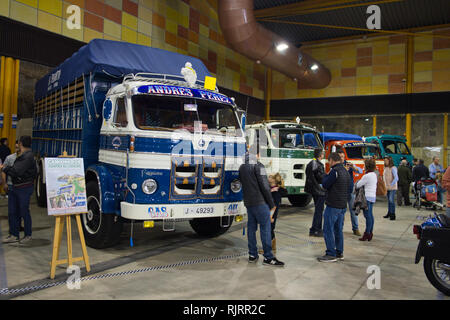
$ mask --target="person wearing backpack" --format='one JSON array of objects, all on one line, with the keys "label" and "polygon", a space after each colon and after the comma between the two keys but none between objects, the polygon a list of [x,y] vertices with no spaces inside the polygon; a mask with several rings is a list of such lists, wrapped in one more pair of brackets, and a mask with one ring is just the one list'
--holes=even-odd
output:
[{"label": "person wearing backpack", "polygon": [[371,241],[373,237],[374,218],[373,213],[373,206],[376,201],[376,196],[378,180],[377,174],[375,172],[376,168],[376,164],[374,159],[367,159],[364,161],[365,167],[365,173],[363,177],[357,182],[355,187],[358,189],[364,187],[365,196],[367,204],[367,208],[363,209],[364,216],[366,220],[366,229],[364,233],[362,238],[359,238],[360,241]]}]

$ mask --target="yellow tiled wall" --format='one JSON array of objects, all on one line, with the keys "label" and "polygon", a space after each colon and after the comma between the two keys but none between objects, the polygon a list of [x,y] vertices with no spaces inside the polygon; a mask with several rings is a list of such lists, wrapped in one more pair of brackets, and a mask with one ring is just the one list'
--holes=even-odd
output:
[{"label": "yellow tiled wall", "polygon": [[[324,43],[319,45],[306,45],[302,48],[331,70],[332,80],[327,88],[316,90],[301,89],[303,84],[293,81],[279,73],[275,73],[273,87],[273,99],[315,98],[320,97],[332,97],[362,95],[393,94],[406,93],[406,56],[407,37],[402,35],[375,37],[366,39]],[[414,39],[413,92],[450,91],[450,39],[426,36],[416,36]],[[450,29],[434,30],[433,33],[450,37]]]},{"label": "yellow tiled wall", "polygon": [[[164,49],[190,55],[200,58],[217,79],[217,84],[224,87],[263,99],[264,95],[264,81],[265,67],[257,64],[228,48],[220,30],[217,13],[217,0],[0,0],[0,15],[84,42],[97,38],[125,41]],[[78,5],[81,9],[81,29],[75,30],[68,29],[66,21],[70,16],[66,9],[71,5]]]},{"label": "yellow tiled wall", "polygon": [[[86,42],[96,38],[119,40],[155,47],[190,55],[200,58],[217,79],[217,85],[262,99],[264,98],[265,74],[266,68],[233,51],[227,46],[220,30],[217,13],[217,0],[0,0],[0,15],[69,37]],[[324,43],[319,45],[306,45],[302,48],[330,69],[333,77],[329,87],[319,90],[311,90],[301,89],[302,84],[293,81],[278,72],[274,72],[272,99],[284,99],[401,93],[405,93],[406,65],[406,37],[394,35],[357,40]],[[450,90],[450,40],[428,37],[416,37],[414,44],[414,92],[446,91]],[[66,23],[69,16],[67,8],[74,4],[81,8],[81,30],[69,30]],[[434,31],[450,37],[450,29]]]}]

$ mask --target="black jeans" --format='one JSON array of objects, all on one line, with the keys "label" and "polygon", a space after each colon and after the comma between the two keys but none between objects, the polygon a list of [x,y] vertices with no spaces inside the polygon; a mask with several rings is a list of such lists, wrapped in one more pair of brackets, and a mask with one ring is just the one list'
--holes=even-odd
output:
[{"label": "black jeans", "polygon": [[405,205],[410,205],[411,203],[409,197],[409,190],[410,186],[408,185],[400,185],[399,183],[398,187],[397,196],[397,204],[400,206],[404,200]]},{"label": "black jeans", "polygon": [[273,220],[275,221],[271,222],[271,239],[273,240],[275,238],[275,234],[274,232],[276,224],[278,214],[279,206],[279,204],[276,208],[276,209],[273,215]]},{"label": "black jeans", "polygon": [[315,208],[313,219],[312,226],[310,229],[310,233],[318,232],[322,231],[322,224],[324,207],[326,196],[313,195],[313,197]]}]

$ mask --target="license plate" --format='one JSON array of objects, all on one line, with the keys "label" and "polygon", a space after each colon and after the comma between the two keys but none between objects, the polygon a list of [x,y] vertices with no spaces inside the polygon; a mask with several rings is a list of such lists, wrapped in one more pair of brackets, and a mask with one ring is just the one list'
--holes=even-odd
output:
[{"label": "license plate", "polygon": [[190,208],[185,208],[184,211],[185,214],[213,214],[214,212],[214,207],[188,207]]}]

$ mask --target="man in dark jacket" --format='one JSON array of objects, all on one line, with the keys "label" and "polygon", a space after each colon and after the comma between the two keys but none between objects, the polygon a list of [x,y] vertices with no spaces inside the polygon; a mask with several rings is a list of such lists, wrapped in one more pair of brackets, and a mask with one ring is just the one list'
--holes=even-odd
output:
[{"label": "man in dark jacket", "polygon": [[400,164],[398,168],[398,175],[399,179],[398,183],[398,187],[397,202],[398,206],[401,206],[404,199],[405,206],[410,206],[411,204],[409,197],[409,194],[410,184],[412,181],[412,173],[411,169],[408,164],[408,161],[405,159],[403,159]]},{"label": "man in dark jacket", "polygon": [[314,159],[307,164],[306,169],[306,173],[305,192],[310,193],[313,197],[315,208],[312,224],[309,234],[310,236],[323,237],[322,226],[322,221],[324,206],[325,201],[326,191],[321,185],[323,176],[325,175],[324,166],[321,161],[323,158],[323,150],[318,148],[314,150]]},{"label": "man in dark jacket", "polygon": [[343,230],[344,216],[346,211],[350,181],[350,175],[343,165],[340,157],[338,153],[332,152],[328,158],[331,169],[327,176],[326,174],[322,181],[322,185],[327,191],[326,204],[327,206],[324,212],[324,229],[323,227],[324,238],[327,250],[325,255],[317,259],[321,262],[333,262],[344,259],[343,254],[344,243]]},{"label": "man in dark jacket", "polygon": [[22,240],[21,238],[19,243],[24,244],[31,241],[32,227],[31,217],[29,208],[30,204],[30,198],[33,191],[34,180],[37,174],[37,168],[35,159],[31,149],[31,136],[22,136],[19,140],[19,145],[20,153],[12,166],[2,167],[3,172],[12,178],[12,188],[9,193],[9,197],[12,197],[12,204],[11,208],[13,209],[12,217],[13,226],[11,229],[12,234],[3,240],[4,243],[19,242],[20,222],[22,218],[24,220],[25,236]]},{"label": "man in dark jacket", "polygon": [[429,175],[429,170],[424,164],[424,160],[419,158],[418,163],[413,169],[412,172],[412,178],[415,183],[423,178],[429,178],[430,174]]},{"label": "man in dark jacket", "polygon": [[239,167],[239,175],[243,190],[244,205],[246,206],[248,219],[247,231],[249,254],[249,262],[257,262],[258,258],[258,254],[256,236],[256,232],[258,224],[260,225],[260,234],[264,252],[264,260],[262,264],[272,266],[284,266],[284,263],[278,260],[273,256],[271,244],[271,214],[273,214],[276,208],[272,198],[268,179],[264,165],[259,162],[259,151],[256,155],[247,153],[245,157],[245,162]]}]

